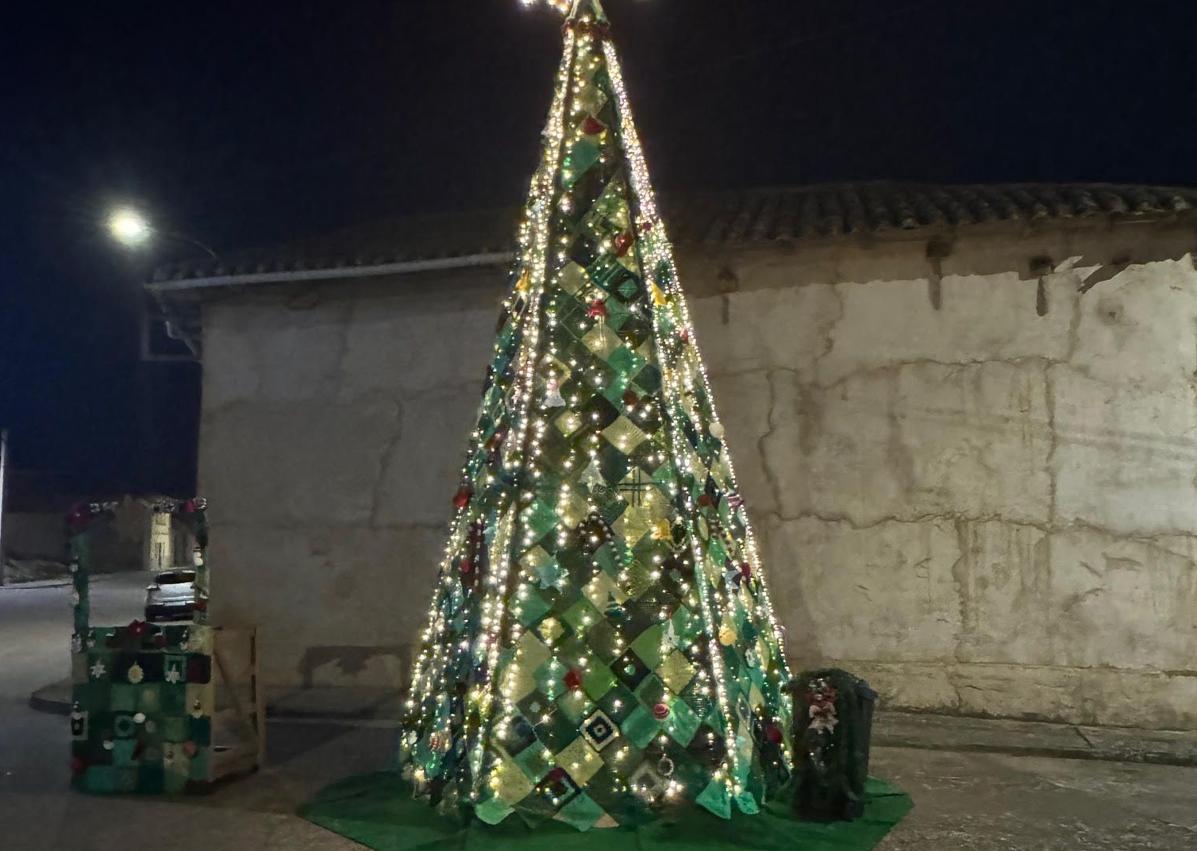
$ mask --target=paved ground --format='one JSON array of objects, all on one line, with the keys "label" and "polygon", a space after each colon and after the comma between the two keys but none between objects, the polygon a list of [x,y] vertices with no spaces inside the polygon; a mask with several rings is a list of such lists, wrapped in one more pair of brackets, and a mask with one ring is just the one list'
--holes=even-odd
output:
[{"label": "paved ground", "polygon": [[[294,817],[295,808],[328,781],[389,764],[394,734],[388,722],[335,723],[293,720],[271,722],[269,766],[256,775],[224,787],[209,796],[179,800],[88,797],[67,791],[67,748],[63,718],[29,709],[31,690],[66,674],[70,615],[67,588],[18,589],[0,589],[0,848],[4,851],[103,851],[132,847],[205,851],[345,851],[360,847]],[[881,851],[1136,851],[1140,849],[1197,849],[1197,768],[968,752],[882,747],[875,749],[874,773],[895,781],[914,796],[916,810],[881,846]],[[138,614],[143,575],[108,578],[93,586],[93,606],[99,622],[126,622]]]}]

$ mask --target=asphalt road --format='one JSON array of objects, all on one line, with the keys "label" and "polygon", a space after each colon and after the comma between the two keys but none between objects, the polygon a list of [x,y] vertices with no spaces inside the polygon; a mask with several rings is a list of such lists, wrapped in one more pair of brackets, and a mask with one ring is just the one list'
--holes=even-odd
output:
[{"label": "asphalt road", "polygon": [[[70,586],[30,587],[16,586],[0,586],[0,705],[10,708],[12,702],[25,702],[32,690],[69,675],[69,648],[72,626]],[[135,618],[143,617],[144,589],[150,578],[149,573],[125,573],[102,576],[93,581],[90,591],[93,625],[127,624]],[[0,747],[3,743],[4,731],[0,729]]]}]

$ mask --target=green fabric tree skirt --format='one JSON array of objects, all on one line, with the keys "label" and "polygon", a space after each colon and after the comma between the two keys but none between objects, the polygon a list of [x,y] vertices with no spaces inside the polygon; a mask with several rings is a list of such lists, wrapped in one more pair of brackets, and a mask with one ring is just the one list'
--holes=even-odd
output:
[{"label": "green fabric tree skirt", "polygon": [[870,798],[864,817],[854,822],[816,823],[799,821],[790,811],[786,801],[773,802],[758,816],[737,815],[727,822],[695,809],[677,823],[659,822],[635,828],[596,829],[582,834],[566,824],[551,821],[532,830],[514,816],[494,827],[475,821],[465,826],[435,812],[426,803],[413,800],[408,785],[394,772],[381,772],[343,780],[321,791],[300,813],[304,818],[377,851],[563,851],[647,851],[667,849],[702,851],[736,846],[762,851],[862,851],[873,848],[913,807],[909,796],[883,781],[870,779],[868,789]]}]

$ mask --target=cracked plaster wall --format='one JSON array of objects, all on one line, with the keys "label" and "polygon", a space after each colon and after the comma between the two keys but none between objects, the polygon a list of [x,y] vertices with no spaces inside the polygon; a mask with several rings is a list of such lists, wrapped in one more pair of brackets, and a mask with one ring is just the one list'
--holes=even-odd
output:
[{"label": "cracked plaster wall", "polygon": [[[1102,264],[1058,235],[1047,248],[1057,259],[1039,276],[1027,274],[1028,241],[989,240],[959,247],[931,273],[921,249],[842,246],[803,258],[783,252],[684,258],[700,340],[796,665],[839,664],[868,676],[891,707],[1168,728],[1197,728],[1197,273],[1185,252],[1149,251],[1084,294],[1077,291]],[[296,301],[268,295],[206,305],[201,483],[213,514],[214,611],[219,620],[262,624],[266,678],[270,684],[400,685],[410,640],[423,618],[466,437],[492,340],[500,275],[489,273],[431,283],[332,288]]]}]

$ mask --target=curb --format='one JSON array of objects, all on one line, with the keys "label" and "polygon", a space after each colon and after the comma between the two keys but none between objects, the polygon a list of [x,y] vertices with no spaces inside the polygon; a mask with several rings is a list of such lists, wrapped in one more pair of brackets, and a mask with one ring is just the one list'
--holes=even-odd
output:
[{"label": "curb", "polygon": [[1164,731],[1000,719],[990,719],[890,711],[878,715],[871,742],[875,746],[911,749],[1000,754],[1019,756],[1192,767],[1197,765],[1197,733],[1190,731]]},{"label": "curb", "polygon": [[55,686],[47,686],[32,693],[29,698],[28,703],[33,710],[49,714],[68,716],[71,710],[71,703],[70,699],[64,700],[59,697],[52,697],[47,693]]},{"label": "curb", "polygon": [[[28,590],[40,590],[73,586],[73,580],[70,576],[63,578],[32,580],[26,582],[8,583],[0,585],[0,592]],[[120,573],[101,573],[89,577],[89,584],[104,582],[114,576],[120,575]]]}]

